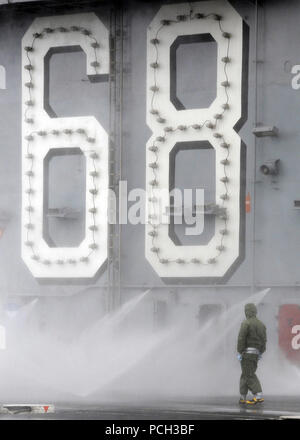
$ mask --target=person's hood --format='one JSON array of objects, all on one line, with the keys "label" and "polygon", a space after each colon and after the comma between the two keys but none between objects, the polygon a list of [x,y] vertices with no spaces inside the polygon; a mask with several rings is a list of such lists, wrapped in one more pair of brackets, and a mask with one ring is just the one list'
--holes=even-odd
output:
[{"label": "person's hood", "polygon": [[257,314],[257,309],[255,305],[256,304],[250,303],[245,305],[245,312],[246,318],[248,318],[255,317]]}]

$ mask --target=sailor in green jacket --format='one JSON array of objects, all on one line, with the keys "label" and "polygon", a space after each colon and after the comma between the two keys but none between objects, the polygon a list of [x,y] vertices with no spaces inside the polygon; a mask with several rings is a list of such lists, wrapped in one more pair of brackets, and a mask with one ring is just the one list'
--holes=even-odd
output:
[{"label": "sailor in green jacket", "polygon": [[[257,368],[257,364],[266,349],[266,327],[261,321],[256,318],[257,310],[255,304],[247,304],[245,307],[245,312],[246,318],[241,325],[237,344],[238,358],[241,363],[242,372],[240,380],[240,404],[255,404],[264,402],[261,385],[255,373]],[[248,391],[252,391],[253,397],[251,400],[247,400],[247,395]]]}]

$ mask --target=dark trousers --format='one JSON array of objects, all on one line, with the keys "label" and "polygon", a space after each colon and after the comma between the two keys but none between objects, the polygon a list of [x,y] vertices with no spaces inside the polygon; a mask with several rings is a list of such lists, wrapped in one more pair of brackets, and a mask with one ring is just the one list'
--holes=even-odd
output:
[{"label": "dark trousers", "polygon": [[257,368],[258,356],[254,354],[249,354],[245,353],[247,354],[243,354],[241,364],[242,372],[240,380],[240,393],[242,396],[247,394],[249,390],[254,394],[262,392],[261,384],[255,373]]}]

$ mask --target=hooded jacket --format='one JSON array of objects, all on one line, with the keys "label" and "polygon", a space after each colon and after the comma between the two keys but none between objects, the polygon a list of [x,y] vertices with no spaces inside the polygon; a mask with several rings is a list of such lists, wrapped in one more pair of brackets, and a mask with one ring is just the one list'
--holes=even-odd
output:
[{"label": "hooded jacket", "polygon": [[256,318],[257,310],[255,304],[247,304],[245,307],[245,312],[246,318],[241,325],[240,331],[238,336],[237,351],[241,354],[249,347],[258,349],[260,353],[265,352],[266,348],[266,343],[267,339],[266,334],[266,327],[261,321]]}]

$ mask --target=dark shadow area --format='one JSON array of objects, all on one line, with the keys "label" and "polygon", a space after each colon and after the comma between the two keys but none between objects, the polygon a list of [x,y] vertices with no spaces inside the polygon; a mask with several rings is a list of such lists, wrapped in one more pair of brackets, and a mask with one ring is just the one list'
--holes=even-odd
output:
[{"label": "dark shadow area", "polygon": [[208,323],[206,322],[212,321],[216,324],[222,313],[224,309],[222,305],[220,304],[202,304],[199,308],[199,310],[197,316],[200,328],[201,327]]},{"label": "dark shadow area", "polygon": [[71,149],[54,149],[49,151],[44,161],[44,203],[43,236],[50,247],[76,247],[81,243],[85,236],[85,215],[86,193],[86,160],[82,152],[79,148],[73,148]]},{"label": "dark shadow area", "polygon": [[170,99],[177,110],[201,108],[208,108],[216,97],[217,71],[217,43],[210,34],[197,34],[193,35],[179,36],[170,47]]},{"label": "dark shadow area", "polygon": [[[175,188],[179,189],[183,192],[184,189],[191,189],[193,193],[193,205],[196,205],[196,189],[204,189],[204,205],[212,204],[216,204],[215,193],[215,181],[216,177],[215,155],[215,151],[209,142],[205,141],[197,141],[195,142],[185,142],[177,143],[170,154],[170,173],[169,177],[170,191]],[[215,215],[204,215],[204,228],[202,234],[189,236],[185,234],[185,228],[190,226],[184,222],[181,224],[175,224],[174,217],[170,217],[169,236],[176,245],[187,245],[194,246],[207,244],[215,233]],[[170,196],[170,204],[174,205],[174,197]]]},{"label": "dark shadow area", "polygon": [[[102,99],[104,100],[108,99],[108,75],[86,75],[86,55],[80,46],[64,46],[66,47],[51,48],[48,52],[44,59],[44,70],[45,74],[44,85],[44,107],[48,114],[52,118],[60,117],[81,116],[94,115],[101,122],[106,119],[101,116],[101,112],[99,105]],[[100,99],[95,99],[96,95]]]}]

